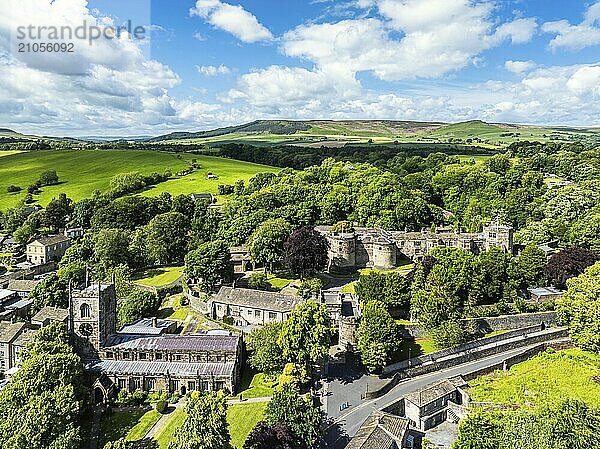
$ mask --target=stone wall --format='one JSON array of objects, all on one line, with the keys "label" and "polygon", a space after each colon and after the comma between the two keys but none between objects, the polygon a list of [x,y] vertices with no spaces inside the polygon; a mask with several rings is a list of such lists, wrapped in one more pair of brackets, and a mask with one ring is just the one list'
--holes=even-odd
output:
[{"label": "stone wall", "polygon": [[[462,320],[468,323],[472,323],[473,327],[478,331],[487,333],[495,331],[519,329],[532,326],[539,326],[542,322],[547,327],[553,327],[558,326],[558,322],[556,312],[550,311],[546,312],[531,313],[512,315],[505,315],[494,317],[486,317],[467,319]],[[406,339],[411,339],[426,338],[428,334],[425,328],[421,324],[416,323],[402,326],[402,337]]]}]

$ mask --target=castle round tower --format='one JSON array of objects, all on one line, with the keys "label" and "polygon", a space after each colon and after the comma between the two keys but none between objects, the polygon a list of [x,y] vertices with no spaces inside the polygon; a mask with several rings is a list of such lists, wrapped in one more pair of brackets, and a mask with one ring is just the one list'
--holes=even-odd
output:
[{"label": "castle round tower", "polygon": [[330,271],[342,271],[352,269],[356,266],[356,237],[354,233],[345,233],[341,234],[330,234],[328,237],[329,245]]},{"label": "castle round tower", "polygon": [[387,240],[382,239],[378,239],[373,242],[373,266],[378,269],[382,269],[385,270],[389,269],[393,269],[396,265],[397,250],[395,242],[391,242]]}]

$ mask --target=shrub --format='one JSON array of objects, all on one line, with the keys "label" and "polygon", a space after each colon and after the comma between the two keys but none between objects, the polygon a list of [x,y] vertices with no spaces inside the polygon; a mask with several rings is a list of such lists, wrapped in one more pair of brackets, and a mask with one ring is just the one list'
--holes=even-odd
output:
[{"label": "shrub", "polygon": [[20,187],[15,185],[11,185],[7,187],[7,192],[10,193],[14,193],[19,192],[23,189]]},{"label": "shrub", "polygon": [[156,403],[155,407],[156,411],[162,414],[165,413],[165,412],[167,408],[167,401],[165,400],[160,400]]},{"label": "shrub", "polygon": [[253,273],[249,278],[248,282],[248,286],[253,289],[263,290],[267,289],[269,285],[267,281],[267,274],[260,272],[258,273]]}]

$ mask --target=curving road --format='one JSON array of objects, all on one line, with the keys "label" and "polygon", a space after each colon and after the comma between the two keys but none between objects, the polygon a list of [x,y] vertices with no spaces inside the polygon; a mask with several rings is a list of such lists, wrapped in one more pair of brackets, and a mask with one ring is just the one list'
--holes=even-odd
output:
[{"label": "curving road", "polygon": [[[446,369],[409,379],[402,382],[385,395],[377,399],[360,401],[360,397],[364,389],[364,382],[346,382],[335,380],[324,384],[324,391],[328,393],[324,398],[324,405],[328,415],[332,420],[326,431],[325,447],[333,449],[341,449],[345,447],[350,438],[354,436],[361,425],[372,411],[379,410],[391,405],[406,395],[431,384],[453,376],[464,375],[495,365],[510,357],[520,354],[541,344],[539,342],[534,344],[511,350],[479,360],[469,362]],[[347,409],[340,411],[340,405],[346,403],[350,404]]]}]

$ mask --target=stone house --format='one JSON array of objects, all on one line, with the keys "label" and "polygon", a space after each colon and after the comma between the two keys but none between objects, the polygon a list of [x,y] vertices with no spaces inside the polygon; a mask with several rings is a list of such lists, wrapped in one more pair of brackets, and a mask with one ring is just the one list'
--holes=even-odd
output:
[{"label": "stone house", "polygon": [[201,200],[210,202],[212,204],[215,200],[214,196],[210,193],[192,193],[190,196],[192,200],[196,202]]},{"label": "stone house", "polygon": [[409,420],[404,418],[381,411],[373,411],[362,425],[346,447],[346,449],[395,449],[412,448],[411,440],[408,438],[409,434]]},{"label": "stone house", "polygon": [[209,300],[209,310],[213,319],[223,320],[226,317],[232,317],[236,326],[256,326],[263,325],[269,322],[282,322],[286,320],[293,308],[305,300],[299,297],[285,295],[278,292],[270,292],[243,288],[229,287],[223,286],[218,293]]},{"label": "stone house", "polygon": [[66,309],[57,308],[57,307],[46,306],[43,308],[32,317],[31,321],[32,325],[39,327],[44,327],[54,322],[60,322],[64,324],[68,324],[69,320],[69,311]]},{"label": "stone house", "polygon": [[38,237],[26,246],[26,253],[27,261],[32,264],[37,265],[42,265],[51,262],[58,262],[64,255],[70,244],[70,239],[63,235],[60,234],[56,235]]},{"label": "stone house", "polygon": [[426,387],[416,392],[407,395],[403,398],[404,404],[404,412],[405,416],[410,422],[412,426],[422,431],[427,430],[440,424],[448,419],[453,412],[449,410],[451,404],[461,405],[469,400],[466,392],[462,389],[468,385],[461,376],[458,377],[450,378]]},{"label": "stone house", "polygon": [[14,291],[22,298],[27,298],[31,292],[41,281],[37,280],[17,279],[13,280],[10,280],[8,284],[8,290]]},{"label": "stone house", "polygon": [[22,322],[14,323],[4,321],[0,321],[0,372],[4,372],[16,366],[17,354],[16,356],[14,343],[21,334],[26,328],[26,324]]}]

